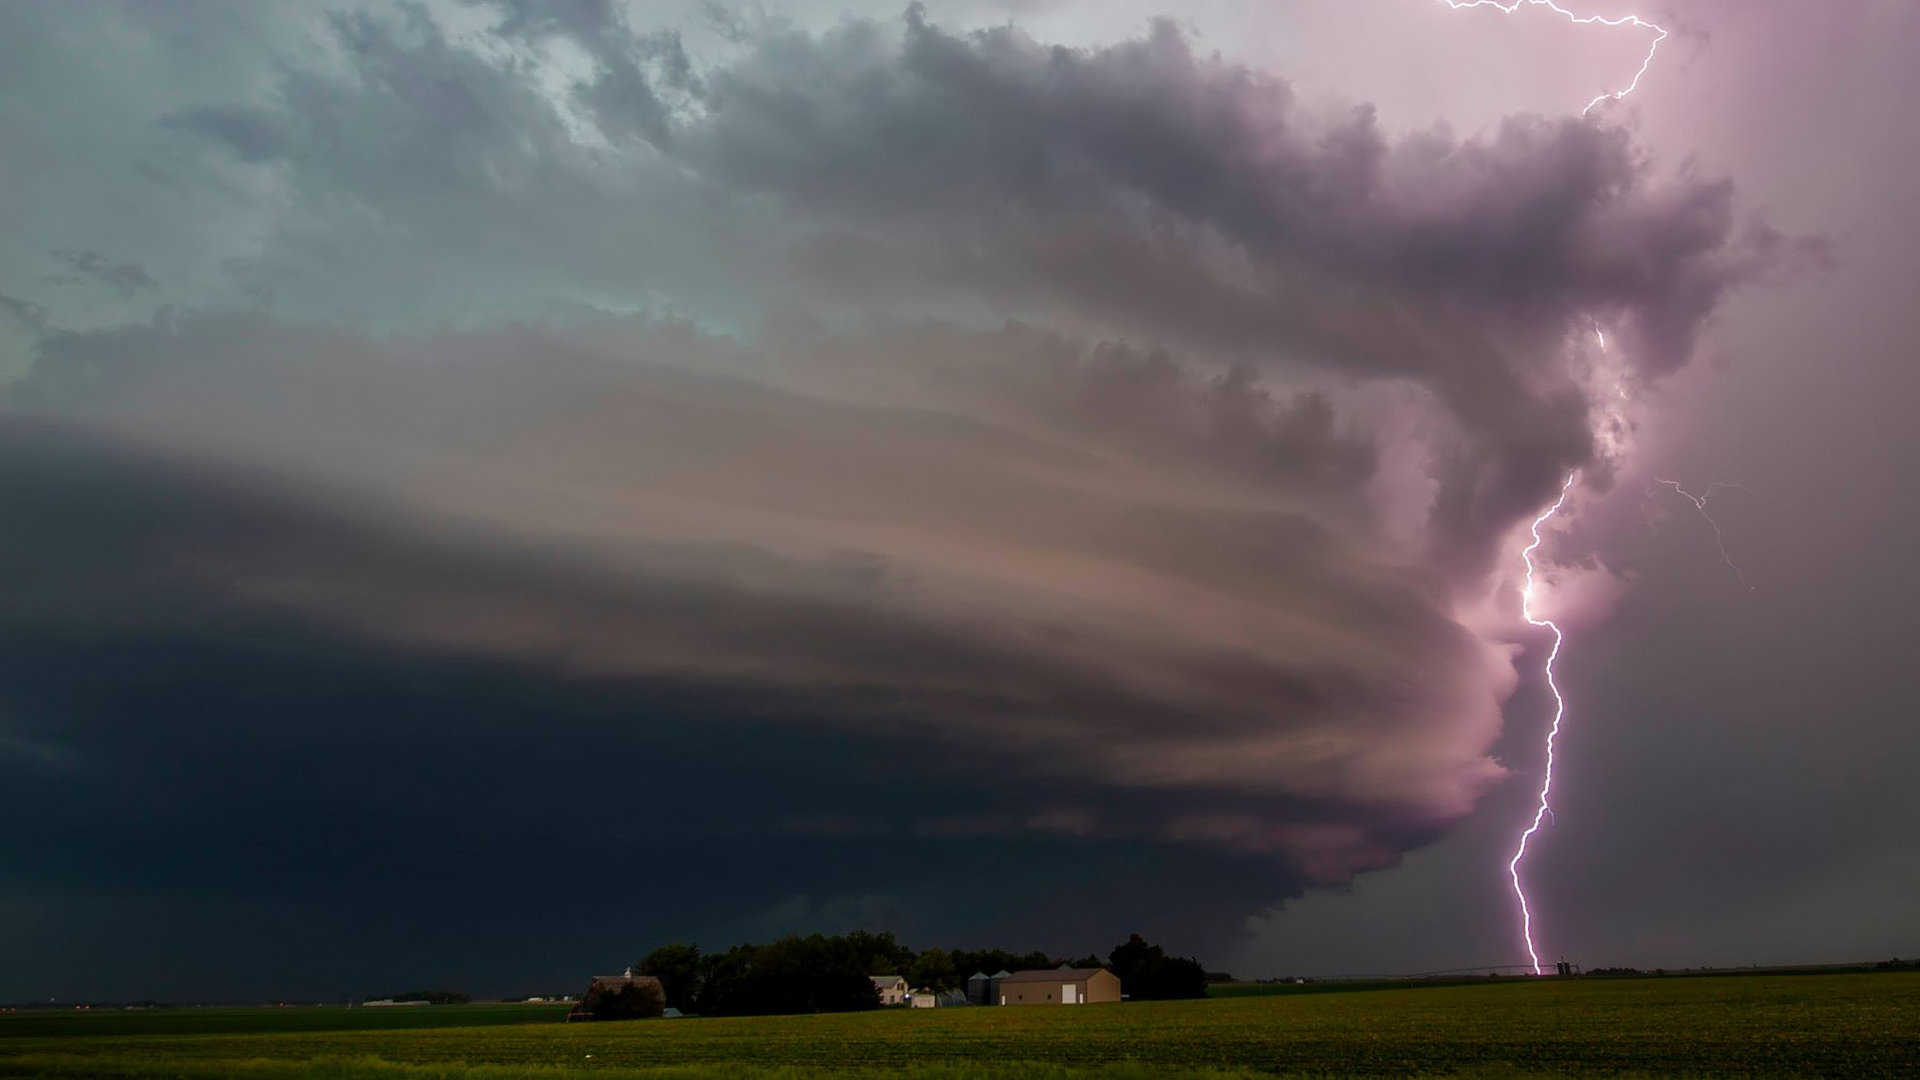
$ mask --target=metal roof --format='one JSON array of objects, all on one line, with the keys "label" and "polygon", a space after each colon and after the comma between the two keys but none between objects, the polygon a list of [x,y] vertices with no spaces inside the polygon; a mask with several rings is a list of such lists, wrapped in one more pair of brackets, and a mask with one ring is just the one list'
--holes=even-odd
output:
[{"label": "metal roof", "polygon": [[1104,968],[1060,968],[1056,969],[1025,970],[1000,977],[1001,982],[1033,983],[1079,981],[1083,981],[1093,975],[1108,970]]}]

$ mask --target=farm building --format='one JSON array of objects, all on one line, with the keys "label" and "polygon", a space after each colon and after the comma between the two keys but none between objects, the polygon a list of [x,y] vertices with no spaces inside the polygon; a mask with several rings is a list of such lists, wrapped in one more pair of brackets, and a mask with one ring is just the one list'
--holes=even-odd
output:
[{"label": "farm building", "polygon": [[629,968],[629,973],[621,976],[595,976],[578,1004],[567,1016],[567,1021],[592,1020],[615,1020],[661,1017],[665,1010],[665,989],[658,978],[632,975]]},{"label": "farm building", "polygon": [[1057,969],[1019,971],[994,979],[999,1005],[1044,1004],[1070,1004],[1116,1002],[1121,1001],[1121,981],[1113,973],[1103,968],[1072,968],[1063,966]]},{"label": "farm building", "polygon": [[881,1006],[897,1006],[907,1002],[909,987],[904,977],[896,974],[870,976]]}]

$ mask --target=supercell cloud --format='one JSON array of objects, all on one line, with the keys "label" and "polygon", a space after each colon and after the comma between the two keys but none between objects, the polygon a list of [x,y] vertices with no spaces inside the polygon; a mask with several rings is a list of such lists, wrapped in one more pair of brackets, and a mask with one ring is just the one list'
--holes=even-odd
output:
[{"label": "supercell cloud", "polygon": [[[1609,396],[1677,370],[1727,292],[1806,253],[1737,209],[1728,183],[1664,171],[1607,124],[1518,114],[1484,135],[1387,134],[1369,107],[1306,109],[1281,77],[1209,57],[1169,22],[1108,48],[1062,48],[1010,28],[960,33],[921,11],[818,30],[729,18],[717,59],[606,4],[352,8],[297,24],[204,25],[200,11],[13,9],[0,36],[58,52],[91,19],[142,42],[143,65],[194,65],[194,28],[262,55],[141,106],[115,133],[152,205],[181,215],[9,254],[0,319],[31,348],[0,417],[11,601],[1,718],[12,813],[56,792],[74,807],[6,871],[17,889],[51,897],[200,889],[237,912],[446,888],[471,898],[473,933],[539,935],[511,913],[587,871],[648,893],[629,920],[579,914],[572,955],[674,937],[873,921],[957,939],[1025,932],[1083,951],[1140,925],[1200,948],[1301,889],[1392,864],[1460,820],[1503,771],[1490,754],[1515,676],[1500,620],[1511,536],[1575,467],[1602,483],[1628,431]],[[983,879],[1026,882],[1072,907],[1037,924],[927,904]],[[21,145],[55,136],[16,117]],[[1088,895],[1089,873],[1132,884]]]}]

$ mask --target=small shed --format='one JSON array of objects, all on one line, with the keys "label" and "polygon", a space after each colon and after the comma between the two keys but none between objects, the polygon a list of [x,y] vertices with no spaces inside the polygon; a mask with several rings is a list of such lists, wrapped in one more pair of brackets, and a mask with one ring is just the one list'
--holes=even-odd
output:
[{"label": "small shed", "polygon": [[1064,966],[1058,969],[1028,970],[1012,973],[998,980],[997,1003],[1001,1005],[1074,1004],[1116,1002],[1121,1001],[1121,980],[1106,968],[1072,968]]}]

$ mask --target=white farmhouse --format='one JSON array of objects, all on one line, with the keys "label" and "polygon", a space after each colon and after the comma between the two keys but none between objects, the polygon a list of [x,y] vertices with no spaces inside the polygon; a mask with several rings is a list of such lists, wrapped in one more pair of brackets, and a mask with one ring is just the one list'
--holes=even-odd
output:
[{"label": "white farmhouse", "polygon": [[896,1006],[906,1003],[909,993],[909,986],[904,977],[896,974],[869,976],[875,988],[881,1006]]}]

